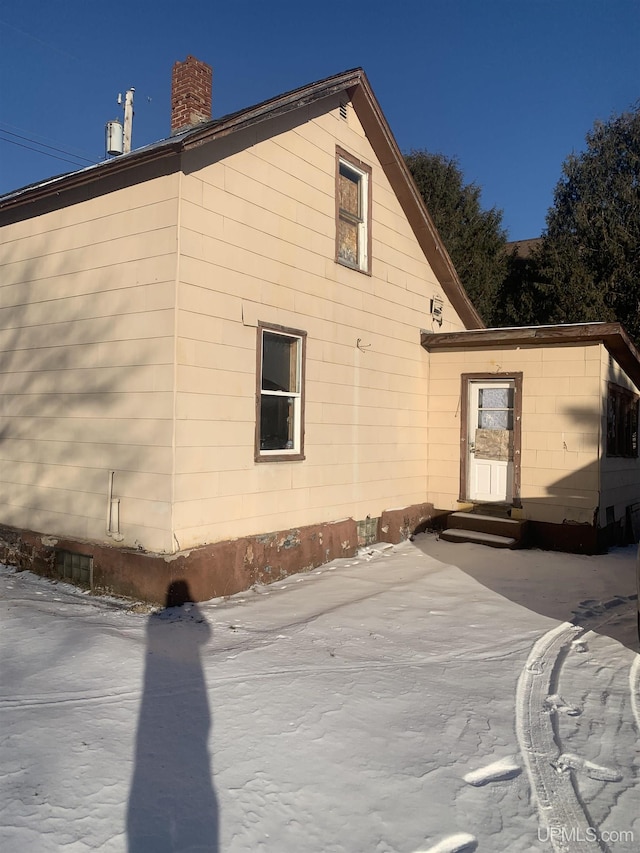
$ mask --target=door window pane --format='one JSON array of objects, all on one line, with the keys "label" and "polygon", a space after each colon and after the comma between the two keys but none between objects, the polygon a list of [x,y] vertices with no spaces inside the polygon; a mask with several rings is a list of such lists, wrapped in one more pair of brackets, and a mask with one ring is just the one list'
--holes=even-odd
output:
[{"label": "door window pane", "polygon": [[502,411],[480,410],[478,420],[478,427],[482,429],[513,429],[513,419],[511,411]]},{"label": "door window pane", "polygon": [[484,388],[479,390],[479,408],[504,409],[513,408],[513,389],[509,388]]},{"label": "door window pane", "polygon": [[500,429],[513,430],[513,422],[514,388],[481,388],[478,392],[478,428],[496,430]]}]

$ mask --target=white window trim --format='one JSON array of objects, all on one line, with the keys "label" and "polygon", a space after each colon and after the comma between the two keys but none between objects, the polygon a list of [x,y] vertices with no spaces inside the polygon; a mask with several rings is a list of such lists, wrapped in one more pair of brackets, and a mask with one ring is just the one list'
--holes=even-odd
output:
[{"label": "white window trim", "polygon": [[[260,324],[258,328],[259,334],[259,353],[257,377],[258,402],[256,416],[256,461],[270,459],[293,457],[298,459],[303,458],[303,429],[304,371],[304,358],[306,334],[297,330],[280,328],[265,324]],[[264,334],[278,335],[288,339],[297,341],[297,355],[295,368],[297,391],[280,391],[266,390],[262,388],[262,376],[264,345]],[[294,402],[293,448],[263,449],[260,446],[262,396],[293,398]]]},{"label": "white window trim", "polygon": [[336,261],[346,267],[370,274],[370,237],[371,219],[370,215],[371,181],[371,170],[369,166],[354,158],[347,152],[337,147],[336,203],[336,228],[337,230],[341,214],[338,197],[338,187],[340,166],[343,166],[359,178],[358,183],[360,210],[360,215],[358,225],[358,260],[356,265],[339,256],[339,246],[336,238]]}]

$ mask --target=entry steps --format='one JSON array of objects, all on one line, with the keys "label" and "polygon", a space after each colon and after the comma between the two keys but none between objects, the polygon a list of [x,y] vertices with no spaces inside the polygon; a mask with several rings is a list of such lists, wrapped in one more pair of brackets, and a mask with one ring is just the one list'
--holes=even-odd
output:
[{"label": "entry steps", "polygon": [[491,515],[484,515],[477,512],[468,512],[460,511],[451,513],[447,519],[447,528],[441,532],[440,538],[452,542],[471,542],[497,548],[504,548],[513,549],[523,547],[525,539],[526,521]]}]

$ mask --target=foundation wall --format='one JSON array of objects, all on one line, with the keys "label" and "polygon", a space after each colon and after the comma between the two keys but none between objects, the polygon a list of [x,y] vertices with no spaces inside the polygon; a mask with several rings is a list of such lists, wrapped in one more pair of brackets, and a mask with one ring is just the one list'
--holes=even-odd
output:
[{"label": "foundation wall", "polygon": [[[0,527],[0,562],[57,579],[56,556],[60,550],[90,557],[92,562],[90,586],[93,592],[119,595],[153,603],[166,604],[169,589],[179,581],[187,584],[191,600],[203,601],[247,590],[255,584],[267,584],[297,572],[310,570],[335,559],[354,556],[358,547],[358,523],[351,518],[338,521],[224,541],[171,555],[151,554],[84,541],[51,538],[36,532]],[[428,505],[417,505],[383,513],[379,522],[385,542],[397,543],[409,537],[420,523],[429,519],[432,508]]]}]

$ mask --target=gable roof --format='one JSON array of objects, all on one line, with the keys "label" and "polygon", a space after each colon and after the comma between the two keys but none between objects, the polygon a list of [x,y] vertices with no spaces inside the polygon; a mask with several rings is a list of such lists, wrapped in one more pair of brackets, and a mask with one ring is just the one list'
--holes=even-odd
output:
[{"label": "gable roof", "polygon": [[424,253],[447,297],[467,329],[484,328],[484,324],[464,289],[447,252],[410,174],[364,71],[356,68],[301,87],[250,107],[202,124],[169,138],[101,163],[24,187],[0,197],[0,212],[5,213],[4,220],[10,220],[10,211],[52,195],[60,196],[70,189],[100,181],[108,176],[139,168],[151,162],[178,156],[182,153],[341,92],[347,94]]},{"label": "gable roof", "polygon": [[480,348],[511,348],[523,346],[545,346],[575,343],[586,344],[602,343],[611,355],[637,387],[640,387],[640,354],[627,335],[622,325],[616,322],[585,323],[526,327],[498,328],[436,334],[422,331],[421,344],[428,352]]}]

